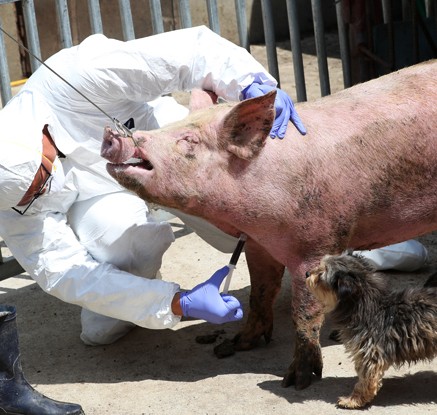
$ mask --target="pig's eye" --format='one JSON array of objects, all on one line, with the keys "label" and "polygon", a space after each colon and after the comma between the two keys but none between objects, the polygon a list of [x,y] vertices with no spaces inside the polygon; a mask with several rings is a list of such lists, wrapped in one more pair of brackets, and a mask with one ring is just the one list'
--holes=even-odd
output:
[{"label": "pig's eye", "polygon": [[183,154],[187,157],[192,157],[194,156],[196,144],[200,143],[199,142],[199,139],[195,136],[191,134],[183,134],[177,141],[177,145],[181,152]]},{"label": "pig's eye", "polygon": [[185,141],[189,143],[193,143],[195,144],[199,143],[199,141],[198,137],[190,132],[185,132],[177,139],[178,143],[182,141]]}]

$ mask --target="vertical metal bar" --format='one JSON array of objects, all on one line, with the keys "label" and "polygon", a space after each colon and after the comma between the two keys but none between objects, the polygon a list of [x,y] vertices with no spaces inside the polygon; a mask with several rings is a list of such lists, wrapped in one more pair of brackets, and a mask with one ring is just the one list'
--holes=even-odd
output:
[{"label": "vertical metal bar", "polygon": [[220,35],[220,27],[218,15],[218,11],[217,4],[216,0],[207,0],[207,9],[208,13],[209,25],[210,29],[212,30],[219,35]]},{"label": "vertical metal bar", "polygon": [[73,46],[72,37],[68,9],[67,0],[56,0],[56,7],[59,24],[60,33],[61,39],[60,38],[62,48],[67,48]]},{"label": "vertical metal bar", "polygon": [[162,33],[165,31],[164,30],[161,5],[159,0],[150,0],[149,4],[152,18],[152,22],[153,32],[155,34]]},{"label": "vertical metal bar", "polygon": [[[3,32],[0,31],[0,81],[1,95],[2,105],[4,106],[12,97],[10,82],[10,78],[8,65],[7,58],[6,48],[4,40]],[[3,27],[1,19],[0,20],[0,26]]]},{"label": "vertical metal bar", "polygon": [[416,2],[415,0],[411,0],[412,22],[412,40],[413,52],[412,50],[413,56],[413,63],[418,63],[419,61],[419,47],[418,26],[418,11],[416,6]]},{"label": "vertical metal bar", "polygon": [[410,0],[402,0],[402,17],[404,21],[409,20],[410,18],[411,13],[410,6]]},{"label": "vertical metal bar", "polygon": [[[23,9],[24,17],[26,28],[26,35],[29,49],[33,54],[42,59],[41,54],[39,39],[34,4],[34,0],[22,0]],[[32,72],[35,72],[37,68],[41,65],[40,62],[31,56],[30,58],[31,68]]]},{"label": "vertical metal bar", "polygon": [[274,22],[272,10],[272,6],[270,0],[261,0],[262,15],[263,19],[265,41],[266,47],[268,64],[268,68],[270,73],[278,82],[278,87],[280,87],[280,82],[278,64],[275,39]]},{"label": "vertical metal bar", "polygon": [[246,0],[235,0],[236,17],[237,21],[237,25],[239,36],[240,46],[246,49],[246,50],[250,51],[249,39],[248,32],[247,22],[246,7]]},{"label": "vertical metal bar", "polygon": [[293,62],[294,74],[296,89],[297,101],[299,102],[307,100],[305,79],[300,38],[300,32],[298,14],[297,0],[287,0],[287,7],[288,21]]},{"label": "vertical metal bar", "polygon": [[383,0],[382,4],[383,8],[383,16],[384,22],[387,26],[388,55],[387,59],[390,65],[390,73],[395,67],[395,49],[394,30],[394,26],[392,10],[391,0]]},{"label": "vertical metal bar", "polygon": [[121,19],[123,38],[126,41],[135,39],[134,27],[131,9],[130,0],[119,0],[119,7]]},{"label": "vertical metal bar", "polygon": [[190,9],[190,5],[189,0],[179,0],[179,7],[181,22],[182,28],[188,28],[192,27],[192,23]]},{"label": "vertical metal bar", "polygon": [[324,33],[324,28],[322,10],[322,5],[321,0],[311,0],[312,6],[314,29],[316,47],[316,51],[318,60],[319,73],[321,93],[322,97],[330,94],[330,86],[328,69],[327,60],[327,56],[325,44]]},{"label": "vertical metal bar", "polygon": [[[365,18],[367,45],[371,52],[374,51],[374,39],[372,27],[374,26],[375,6],[373,0],[365,0]],[[361,54],[360,65],[360,73],[361,71],[360,80],[365,81],[376,77],[378,72],[376,67],[376,63],[372,60],[367,58],[364,54]]]},{"label": "vertical metal bar", "polygon": [[93,34],[102,33],[103,33],[103,28],[101,16],[99,0],[88,0],[88,7],[90,16],[91,30]]},{"label": "vertical metal bar", "polygon": [[302,51],[300,40],[299,15],[298,16],[297,0],[287,0],[288,28],[290,32],[291,54],[293,58],[294,79],[296,86],[296,95],[299,102],[307,100],[307,96],[305,82],[305,74],[303,66]]},{"label": "vertical metal bar", "polygon": [[425,0],[425,17],[430,18],[432,14],[433,5],[432,4],[432,0]]},{"label": "vertical metal bar", "polygon": [[391,9],[390,0],[382,0],[383,21],[386,25],[390,20],[391,16]]},{"label": "vertical metal bar", "polygon": [[351,74],[351,66],[350,47],[348,37],[348,32],[345,25],[343,17],[342,8],[342,0],[336,0],[336,8],[337,22],[339,38],[340,52],[342,64],[343,79],[344,87],[347,88],[352,85]]}]

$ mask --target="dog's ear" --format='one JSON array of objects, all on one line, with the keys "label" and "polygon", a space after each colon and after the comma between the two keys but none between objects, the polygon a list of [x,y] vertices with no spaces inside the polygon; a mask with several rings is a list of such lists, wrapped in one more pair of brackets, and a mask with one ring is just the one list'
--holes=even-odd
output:
[{"label": "dog's ear", "polygon": [[355,279],[351,273],[343,270],[337,270],[334,275],[334,279],[337,290],[337,295],[340,300],[350,298],[356,295],[357,290],[356,283]]}]

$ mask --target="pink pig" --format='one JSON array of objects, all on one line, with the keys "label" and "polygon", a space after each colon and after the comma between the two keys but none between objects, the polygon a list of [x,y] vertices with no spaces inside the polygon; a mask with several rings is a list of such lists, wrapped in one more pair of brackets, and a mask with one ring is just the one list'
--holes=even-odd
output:
[{"label": "pink pig", "polygon": [[340,253],[347,248],[359,250],[379,247],[406,240],[437,229],[437,61],[431,61],[402,70],[315,101],[297,105],[297,110],[308,131],[303,138],[291,125],[284,140],[268,138],[274,118],[274,93],[237,103],[216,105],[192,112],[187,119],[156,131],[136,131],[133,140],[121,137],[107,128],[101,154],[112,163],[122,163],[133,157],[143,159],[140,164],[107,164],[108,172],[121,184],[146,200],[204,218],[231,235],[247,234],[246,253],[251,279],[250,310],[246,324],[234,340],[236,350],[252,349],[262,335],[269,342],[273,327],[273,303],[279,291],[285,266],[292,276],[292,317],[297,334],[293,360],[282,382],[283,386],[294,384],[298,390],[310,385],[313,373],[320,377],[323,365],[319,337],[323,314],[319,305],[305,287],[305,272],[317,265],[323,255]]}]

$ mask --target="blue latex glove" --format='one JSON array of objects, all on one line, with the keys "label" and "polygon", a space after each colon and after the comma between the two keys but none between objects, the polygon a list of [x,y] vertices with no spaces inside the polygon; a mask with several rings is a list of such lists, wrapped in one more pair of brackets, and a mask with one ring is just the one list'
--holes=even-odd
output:
[{"label": "blue latex glove", "polygon": [[184,316],[202,319],[212,323],[219,324],[227,322],[236,321],[242,319],[243,315],[243,311],[240,303],[235,297],[225,294],[219,294],[219,288],[224,279],[227,275],[230,267],[226,266],[212,274],[211,278],[195,287],[190,291],[180,293],[180,303],[182,310]]},{"label": "blue latex glove", "polygon": [[305,135],[307,131],[303,124],[294,107],[294,105],[290,97],[282,90],[268,85],[263,85],[258,83],[254,83],[246,87],[242,92],[243,98],[247,99],[261,96],[273,90],[277,90],[277,94],[275,100],[275,105],[276,115],[274,123],[270,133],[270,137],[275,138],[275,137],[284,138],[288,123],[290,120],[302,135]]}]

